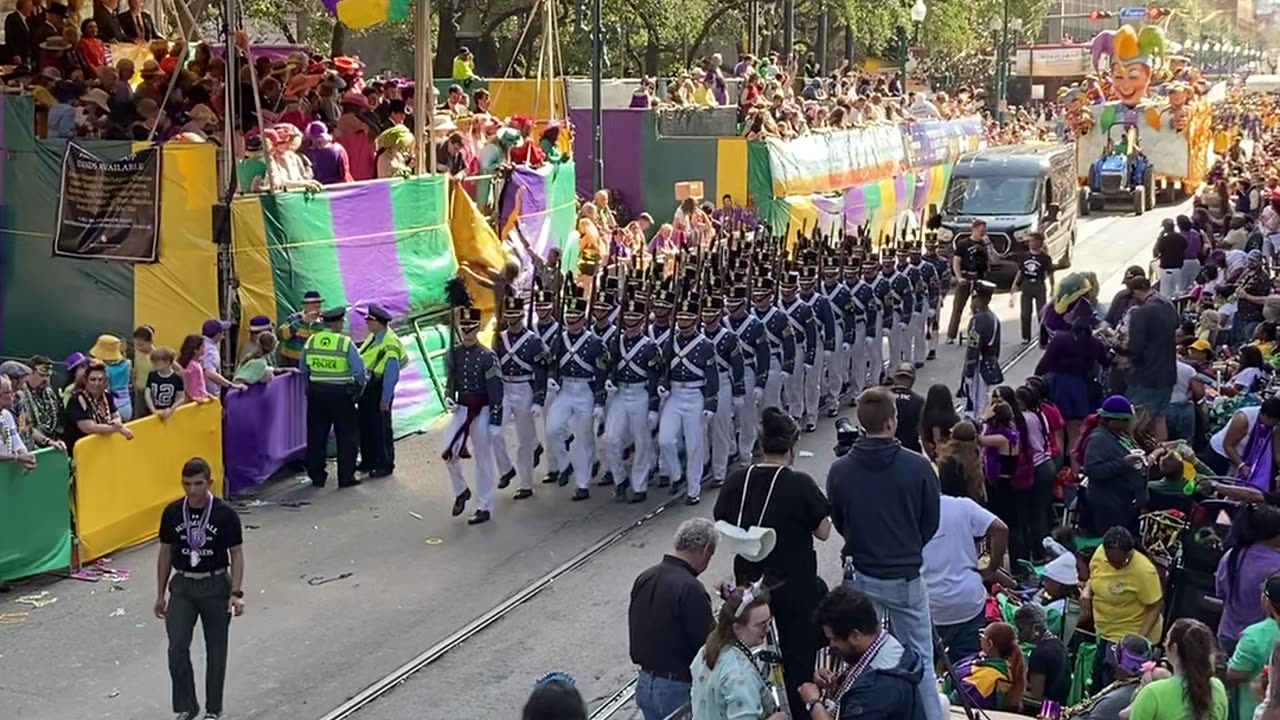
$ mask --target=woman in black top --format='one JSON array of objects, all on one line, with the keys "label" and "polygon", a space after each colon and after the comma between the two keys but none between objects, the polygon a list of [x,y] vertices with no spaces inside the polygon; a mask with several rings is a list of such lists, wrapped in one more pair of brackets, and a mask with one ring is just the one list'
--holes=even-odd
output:
[{"label": "woman in black top", "polygon": [[777,624],[792,717],[805,717],[804,706],[796,690],[812,676],[818,648],[826,643],[821,630],[813,624],[813,613],[827,589],[818,575],[814,538],[824,541],[831,535],[830,507],[827,499],[810,476],[790,469],[800,432],[795,422],[779,408],[769,407],[762,412],[760,440],[764,460],[729,475],[719,493],[714,510],[714,518],[746,529],[755,526],[774,529],[777,543],[771,553],[759,563],[734,557],[735,582],[740,586],[764,577],[771,596],[770,604]]},{"label": "woman in black top", "polygon": [[937,461],[940,446],[946,443],[950,436],[951,430],[960,420],[951,391],[947,385],[939,383],[931,386],[927,392],[919,429],[920,440],[925,453],[931,460]]}]

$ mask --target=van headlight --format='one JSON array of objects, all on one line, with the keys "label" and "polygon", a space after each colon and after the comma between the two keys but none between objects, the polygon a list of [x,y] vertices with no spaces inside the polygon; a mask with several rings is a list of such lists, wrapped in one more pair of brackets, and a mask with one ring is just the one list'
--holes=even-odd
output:
[{"label": "van headlight", "polygon": [[938,241],[941,243],[948,243],[953,240],[955,233],[951,230],[945,227],[939,227],[936,232]]}]

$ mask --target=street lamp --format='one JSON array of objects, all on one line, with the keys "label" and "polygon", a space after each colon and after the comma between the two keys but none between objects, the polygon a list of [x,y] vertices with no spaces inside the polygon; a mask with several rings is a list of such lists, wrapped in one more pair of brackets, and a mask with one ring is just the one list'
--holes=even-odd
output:
[{"label": "street lamp", "polygon": [[924,0],[917,0],[910,10],[910,17],[912,21],[918,25],[922,23],[926,18],[928,10]]},{"label": "street lamp", "polygon": [[899,60],[899,66],[901,82],[901,93],[905,97],[907,92],[908,78],[908,63],[913,36],[918,37],[919,29],[921,24],[927,16],[928,10],[925,0],[916,0],[909,10],[909,17],[913,24],[913,32],[909,34],[906,28],[902,28],[901,37],[902,45]]}]

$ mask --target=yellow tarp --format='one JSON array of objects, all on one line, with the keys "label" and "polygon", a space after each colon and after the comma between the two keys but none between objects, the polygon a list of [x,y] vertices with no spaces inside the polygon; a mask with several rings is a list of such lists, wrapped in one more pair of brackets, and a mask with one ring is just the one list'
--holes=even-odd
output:
[{"label": "yellow tarp", "polygon": [[482,310],[486,318],[491,317],[493,310],[493,293],[486,287],[482,288],[477,283],[474,276],[500,272],[505,262],[503,247],[494,229],[490,226],[469,195],[455,183],[451,182],[448,191],[450,195],[449,224],[455,257],[469,283],[475,306]]}]

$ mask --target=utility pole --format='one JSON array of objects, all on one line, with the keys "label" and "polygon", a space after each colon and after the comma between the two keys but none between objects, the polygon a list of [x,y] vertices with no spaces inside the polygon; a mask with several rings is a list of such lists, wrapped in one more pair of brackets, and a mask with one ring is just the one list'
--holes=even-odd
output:
[{"label": "utility pole", "polygon": [[795,9],[794,0],[784,0],[783,9],[783,65],[788,67],[793,59],[794,44],[795,18]]},{"label": "utility pole", "polygon": [[828,45],[829,11],[824,2],[819,2],[819,8],[817,38],[817,55],[819,74],[826,77],[828,68]]},{"label": "utility pole", "polygon": [[592,123],[593,143],[592,147],[593,157],[593,189],[598,191],[604,188],[604,169],[602,139],[602,98],[603,50],[602,0],[591,0],[592,26]]},{"label": "utility pole", "polygon": [[431,131],[435,110],[433,96],[434,84],[433,71],[434,55],[432,43],[431,11],[430,0],[417,0],[418,5],[415,20],[417,39],[415,43],[415,80],[414,109],[416,134],[421,138],[419,151],[416,155],[416,174],[436,175],[435,149]]}]

